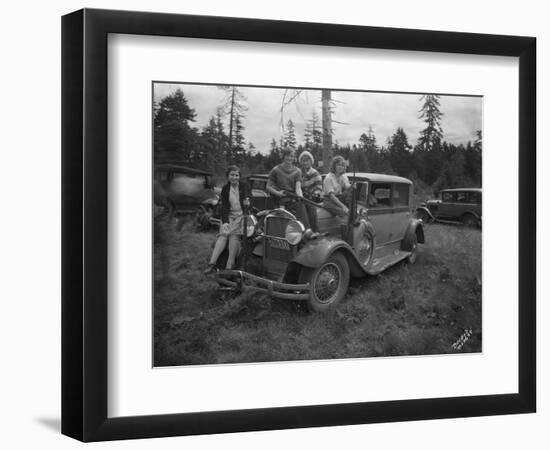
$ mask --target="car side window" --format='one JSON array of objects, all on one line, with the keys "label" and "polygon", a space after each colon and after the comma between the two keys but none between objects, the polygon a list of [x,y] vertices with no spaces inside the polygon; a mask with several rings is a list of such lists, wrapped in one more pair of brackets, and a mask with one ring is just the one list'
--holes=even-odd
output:
[{"label": "car side window", "polygon": [[476,203],[481,204],[481,194],[478,192],[470,192],[469,195],[469,202],[472,203]]},{"label": "car side window", "polygon": [[374,184],[374,182],[371,186],[368,198],[368,206],[375,208],[382,208],[391,206],[391,184]]},{"label": "car side window", "polygon": [[463,192],[457,192],[457,202],[467,202],[467,193]]},{"label": "car side window", "polygon": [[403,206],[409,206],[409,184],[394,184],[392,197],[393,205],[398,207]]},{"label": "car side window", "polygon": [[454,200],[454,193],[452,192],[443,192],[442,195],[442,201],[445,202],[453,202]]}]

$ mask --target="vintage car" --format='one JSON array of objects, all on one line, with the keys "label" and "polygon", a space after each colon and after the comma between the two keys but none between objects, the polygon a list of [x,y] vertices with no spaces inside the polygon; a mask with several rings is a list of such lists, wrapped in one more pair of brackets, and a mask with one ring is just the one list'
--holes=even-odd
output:
[{"label": "vintage car", "polygon": [[219,270],[216,274],[218,282],[227,289],[241,290],[246,285],[279,298],[306,301],[310,310],[322,312],[339,302],[347,292],[350,276],[359,277],[378,274],[400,261],[405,259],[412,263],[416,261],[418,243],[424,243],[424,237],[422,221],[414,218],[411,210],[412,184],[410,180],[396,176],[367,173],[357,173],[349,176],[354,184],[347,203],[351,213],[346,223],[315,203],[320,234],[316,235],[306,231],[304,225],[290,212],[282,208],[267,211],[248,217],[242,255],[239,261],[240,270]]},{"label": "vintage car", "polygon": [[481,227],[482,215],[482,190],[479,188],[458,188],[454,189],[445,189],[440,192],[440,199],[429,200],[418,207],[416,213],[417,218],[423,219],[424,224],[433,221],[455,223],[461,223],[469,227]]},{"label": "vintage car", "polygon": [[167,214],[171,217],[177,214],[197,214],[200,222],[204,220],[206,224],[212,216],[219,199],[220,189],[213,186],[211,181],[212,173],[205,171],[180,165],[166,164],[155,165],[154,176],[154,199],[155,205],[164,208]]}]

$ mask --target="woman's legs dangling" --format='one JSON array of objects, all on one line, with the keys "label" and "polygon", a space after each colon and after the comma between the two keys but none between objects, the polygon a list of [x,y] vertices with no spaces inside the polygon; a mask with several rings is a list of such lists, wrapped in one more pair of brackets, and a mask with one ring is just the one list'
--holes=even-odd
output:
[{"label": "woman's legs dangling", "polygon": [[210,259],[210,263],[208,264],[212,265],[216,264],[217,260],[225,248],[227,244],[228,238],[224,235],[220,235],[217,240],[215,244],[215,246]]},{"label": "woman's legs dangling", "polygon": [[226,267],[228,269],[232,269],[235,264],[235,260],[239,252],[240,248],[240,242],[241,236],[233,234],[229,236],[228,249],[228,257]]}]

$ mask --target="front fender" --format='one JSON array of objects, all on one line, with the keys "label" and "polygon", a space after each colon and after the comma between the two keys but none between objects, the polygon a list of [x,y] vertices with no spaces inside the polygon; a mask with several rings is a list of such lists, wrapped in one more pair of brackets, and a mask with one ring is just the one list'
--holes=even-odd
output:
[{"label": "front fender", "polygon": [[424,206],[420,206],[416,208],[416,216],[419,217],[421,213],[426,213],[431,220],[436,221],[436,219],[431,212],[428,207]]},{"label": "front fender", "polygon": [[294,273],[299,267],[318,268],[328,260],[331,255],[337,251],[343,253],[347,260],[349,265],[351,275],[357,277],[361,277],[367,274],[366,268],[361,265],[356,256],[351,246],[343,240],[335,237],[329,237],[318,240],[312,240],[305,245],[291,262],[288,267],[285,277],[292,276],[288,273]]},{"label": "front fender", "polygon": [[320,267],[329,257],[334,252],[340,249],[344,249],[352,253],[353,251],[349,244],[340,238],[334,237],[323,237],[325,238],[315,239],[308,242],[303,246],[292,261],[306,267],[313,268]]},{"label": "front fender", "polygon": [[481,221],[481,216],[477,211],[473,210],[466,210],[463,215],[467,214],[471,214],[477,219],[480,221]]}]

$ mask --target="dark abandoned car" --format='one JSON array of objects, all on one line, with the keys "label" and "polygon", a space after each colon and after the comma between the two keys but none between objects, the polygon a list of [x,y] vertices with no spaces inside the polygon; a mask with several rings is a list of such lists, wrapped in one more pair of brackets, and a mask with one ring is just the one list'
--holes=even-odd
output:
[{"label": "dark abandoned car", "polygon": [[259,211],[274,209],[276,204],[275,198],[268,194],[266,187],[268,178],[268,174],[255,174],[250,176],[247,180],[251,190],[252,195],[251,202],[251,206],[256,212]]},{"label": "dark abandoned car", "polygon": [[481,227],[482,217],[482,188],[458,188],[456,189],[445,189],[440,192],[440,199],[430,200],[421,204],[417,211],[417,217],[425,223],[433,221],[456,223],[461,223],[469,227]]},{"label": "dark abandoned car", "polygon": [[358,173],[348,176],[353,185],[347,203],[350,213],[347,221],[334,216],[318,204],[316,208],[320,235],[316,236],[306,231],[304,225],[296,219],[294,215],[282,208],[264,211],[256,216],[247,216],[246,237],[243,241],[242,254],[238,262],[240,270],[219,270],[216,276],[219,284],[228,289],[239,291],[246,285],[279,298],[306,301],[311,311],[324,311],[340,301],[347,292],[350,276],[359,277],[377,274],[405,258],[413,264],[417,257],[417,245],[424,242],[423,223],[412,216],[412,184],[410,180],[395,176],[366,173]]},{"label": "dark abandoned car", "polygon": [[156,206],[161,208],[171,217],[177,214],[188,214],[197,215],[200,224],[204,226],[211,220],[219,200],[219,189],[214,187],[211,181],[212,174],[209,172],[180,165],[166,164],[155,165],[154,180],[154,202]]}]

